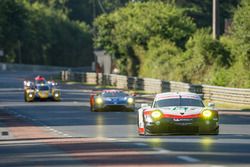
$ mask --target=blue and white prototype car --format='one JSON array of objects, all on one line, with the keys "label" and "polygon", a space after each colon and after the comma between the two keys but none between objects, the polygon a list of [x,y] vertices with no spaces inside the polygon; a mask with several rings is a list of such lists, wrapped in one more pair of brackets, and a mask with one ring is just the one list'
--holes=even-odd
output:
[{"label": "blue and white prototype car", "polygon": [[92,93],[90,96],[90,101],[91,111],[95,112],[98,111],[134,111],[135,109],[135,101],[134,97],[128,94],[123,91],[119,90],[102,90],[104,91]]},{"label": "blue and white prototype car", "polygon": [[150,106],[146,104],[142,104],[141,108],[138,111],[138,131],[139,135],[167,134],[210,134],[217,135],[219,132],[219,117],[218,112],[214,108],[214,104],[210,103],[207,108],[205,107],[199,95],[193,93],[185,92],[178,92],[172,93],[165,93],[157,94],[154,99],[153,104]]}]

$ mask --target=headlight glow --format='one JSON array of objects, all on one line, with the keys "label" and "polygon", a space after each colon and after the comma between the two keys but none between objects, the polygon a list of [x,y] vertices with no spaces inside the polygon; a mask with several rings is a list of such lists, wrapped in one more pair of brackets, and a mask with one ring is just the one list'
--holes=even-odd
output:
[{"label": "headlight glow", "polygon": [[206,111],[203,111],[202,115],[204,116],[202,117],[209,118],[212,116],[212,112],[209,110],[204,110]]},{"label": "headlight glow", "polygon": [[55,97],[59,97],[59,94],[57,93],[55,93]]},{"label": "headlight glow", "polygon": [[134,99],[130,97],[130,98],[127,99],[127,102],[130,104],[134,103]]},{"label": "headlight glow", "polygon": [[157,111],[153,111],[151,114],[152,118],[157,119],[161,118],[162,114],[159,110],[155,110]]},{"label": "headlight glow", "polygon": [[29,97],[32,98],[33,96],[33,94],[29,94]]},{"label": "headlight glow", "polygon": [[103,99],[99,97],[95,100],[97,104],[102,104],[103,103]]}]

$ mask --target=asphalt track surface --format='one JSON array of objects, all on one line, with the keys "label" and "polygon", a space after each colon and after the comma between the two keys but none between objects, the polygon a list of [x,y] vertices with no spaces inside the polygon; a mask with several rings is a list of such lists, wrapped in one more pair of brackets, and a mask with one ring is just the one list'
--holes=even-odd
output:
[{"label": "asphalt track surface", "polygon": [[[217,136],[178,135],[170,136],[154,136],[142,137],[137,135],[136,120],[136,112],[90,112],[89,103],[89,97],[92,87],[88,86],[83,86],[61,85],[62,93],[62,102],[39,102],[25,103],[23,99],[23,94],[22,85],[25,78],[33,77],[38,74],[35,72],[0,72],[0,131],[8,131],[9,135],[0,136],[0,166],[71,166],[208,166],[213,167],[236,166],[250,166],[250,115],[247,111],[231,112],[220,112],[220,134]],[[46,75],[51,72],[42,72]]]}]

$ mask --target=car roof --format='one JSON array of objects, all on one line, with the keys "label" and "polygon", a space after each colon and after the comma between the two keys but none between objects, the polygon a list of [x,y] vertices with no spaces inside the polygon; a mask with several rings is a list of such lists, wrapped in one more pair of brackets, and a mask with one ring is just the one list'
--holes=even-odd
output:
[{"label": "car roof", "polygon": [[155,100],[169,99],[176,98],[188,98],[192,99],[201,100],[201,99],[200,95],[196,94],[197,93],[185,92],[168,92],[164,93],[161,93],[156,95]]}]

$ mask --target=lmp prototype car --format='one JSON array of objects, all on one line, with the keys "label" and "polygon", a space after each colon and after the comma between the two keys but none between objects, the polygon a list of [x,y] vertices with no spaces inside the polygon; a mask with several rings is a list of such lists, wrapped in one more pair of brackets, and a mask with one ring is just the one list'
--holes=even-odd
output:
[{"label": "lmp prototype car", "polygon": [[135,106],[135,102],[134,97],[120,90],[105,90],[101,91],[93,92],[90,96],[90,103],[91,111],[95,112],[98,111],[134,111]]},{"label": "lmp prototype car", "polygon": [[35,99],[47,100],[45,99],[50,99],[55,101],[59,101],[61,100],[61,96],[60,92],[56,87],[57,83],[56,83],[53,81],[46,81],[44,77],[38,76],[37,75],[34,82],[30,81],[24,81],[24,98],[25,102],[31,102],[37,100]]},{"label": "lmp prototype car", "polygon": [[151,107],[146,104],[142,104],[142,108],[138,109],[138,131],[139,135],[167,134],[212,134],[217,135],[219,132],[219,116],[217,111],[213,109],[214,105],[210,103],[208,108],[205,107],[199,95],[192,93],[184,92],[180,93],[176,92],[177,93],[165,93],[157,94]]}]

